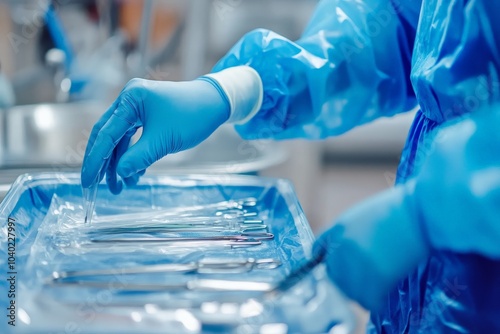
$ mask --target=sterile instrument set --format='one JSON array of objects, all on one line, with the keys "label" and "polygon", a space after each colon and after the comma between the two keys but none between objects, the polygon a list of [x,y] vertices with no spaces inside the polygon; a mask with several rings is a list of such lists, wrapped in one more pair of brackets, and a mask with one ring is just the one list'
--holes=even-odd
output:
[{"label": "sterile instrument set", "polygon": [[[67,322],[75,323],[86,332],[239,333],[259,333],[272,324],[281,324],[273,330],[277,333],[302,332],[315,332],[352,321],[342,296],[328,280],[320,258],[311,258],[310,251],[314,239],[289,182],[281,180],[242,176],[232,176],[220,180],[202,176],[176,177],[144,176],[140,184],[123,192],[119,204],[101,183],[90,219],[85,219],[87,208],[82,205],[82,196],[78,175],[49,173],[21,178],[3,203],[4,211],[21,218],[19,226],[22,244],[29,248],[20,250],[20,270],[23,274],[19,284],[20,295],[19,306],[25,316],[20,328],[45,332],[61,330]],[[338,300],[335,308],[323,306],[333,300]]]}]

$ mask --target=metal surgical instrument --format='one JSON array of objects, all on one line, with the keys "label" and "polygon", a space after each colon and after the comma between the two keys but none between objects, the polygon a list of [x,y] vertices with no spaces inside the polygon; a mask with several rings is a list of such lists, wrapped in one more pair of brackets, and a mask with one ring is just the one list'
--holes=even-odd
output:
[{"label": "metal surgical instrument", "polygon": [[73,286],[100,289],[110,289],[110,287],[117,291],[150,292],[161,291],[184,290],[209,291],[247,292],[267,292],[272,291],[274,287],[273,283],[248,281],[221,280],[219,279],[196,279],[185,282],[156,284],[146,283],[130,283],[117,285],[110,282],[97,281],[79,280],[50,280],[45,283],[54,286]]},{"label": "metal surgical instrument", "polygon": [[254,231],[267,230],[267,225],[263,224],[233,224],[235,225],[227,224],[184,224],[179,224],[154,225],[135,227],[128,227],[100,228],[89,231],[88,234],[93,235],[131,234],[138,233],[142,234],[153,233],[190,232],[233,232],[242,233]]},{"label": "metal surgical instrument", "polygon": [[213,215],[201,214],[196,215],[186,214],[162,214],[140,213],[128,214],[108,215],[95,218],[95,226],[105,226],[113,224],[113,226],[121,226],[156,223],[167,224],[186,223],[211,224],[232,222],[245,224],[258,222],[262,223],[262,220],[257,218],[258,214],[257,212],[241,212],[239,213],[231,211],[226,212],[218,211]]},{"label": "metal surgical instrument", "polygon": [[88,188],[83,188],[84,206],[85,213],[84,224],[91,224],[97,193],[98,188],[98,184],[94,184]]},{"label": "metal surgical instrument", "polygon": [[[259,214],[255,210],[257,203],[257,199],[251,197],[239,200],[232,200],[209,204],[186,207],[178,207],[169,209],[154,211],[130,213],[126,214],[106,215],[103,222],[99,217],[94,218],[96,223],[104,223],[118,221],[123,221],[125,215],[127,220],[134,221],[151,221],[152,219],[163,220],[170,218],[178,220],[187,218],[200,219],[201,216],[209,216],[208,218],[224,216],[233,216],[244,219],[257,216]],[[90,202],[90,198],[94,193],[92,188],[84,188],[84,198]],[[90,210],[87,205],[87,212]]]},{"label": "metal surgical instrument", "polygon": [[189,237],[142,237],[120,238],[91,238],[90,241],[94,243],[119,243],[148,242],[160,243],[197,242],[241,242],[254,241],[269,240],[274,238],[274,234],[270,233],[247,232],[236,235],[203,236]]},{"label": "metal surgical instrument", "polygon": [[[199,279],[194,280],[183,283],[147,284],[138,283],[128,284],[124,284],[120,286],[112,286],[114,290],[119,291],[148,292],[182,290],[211,291],[219,291],[240,292],[244,291],[249,292],[265,292],[272,291],[273,287],[273,284],[264,282],[242,281],[221,280]],[[48,284],[54,286],[75,286],[99,289],[110,289],[110,282],[88,281],[49,281]]]},{"label": "metal surgical instrument", "polygon": [[[192,247],[200,249],[216,247],[244,248],[262,245],[262,241],[250,238],[245,240],[233,240],[228,241],[224,240],[210,241],[193,241],[165,242],[153,240],[149,240],[147,243],[147,247],[159,247],[192,248]],[[102,251],[103,248],[110,246],[122,249],[125,248],[132,247],[129,249],[144,248],[145,242],[136,239],[129,242],[121,242],[123,241],[114,242],[114,240],[110,241],[83,243],[78,246],[78,248],[81,252],[82,249],[91,250],[93,249]],[[71,251],[72,247],[67,247],[63,246],[62,248],[65,248],[65,252]]]},{"label": "metal surgical instrument", "polygon": [[247,259],[204,259],[197,262],[181,263],[175,263],[148,265],[137,266],[126,268],[71,271],[52,272],[52,280],[62,280],[72,278],[95,276],[105,276],[124,275],[141,274],[164,273],[189,273],[212,274],[244,273],[256,269],[274,269],[282,265],[281,261],[272,258],[258,259],[249,258]]}]

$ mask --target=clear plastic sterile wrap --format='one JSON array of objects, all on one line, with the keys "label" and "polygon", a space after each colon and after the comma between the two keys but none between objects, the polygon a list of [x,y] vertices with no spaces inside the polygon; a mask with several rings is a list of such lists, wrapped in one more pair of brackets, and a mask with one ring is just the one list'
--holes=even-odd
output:
[{"label": "clear plastic sterile wrap", "polygon": [[[270,296],[265,290],[280,281],[310,257],[313,236],[290,183],[284,180],[247,176],[145,176],[137,186],[126,190],[118,196],[111,195],[104,185],[100,185],[92,225],[85,224],[83,203],[78,174],[47,173],[20,176],[1,205],[2,224],[0,270],[7,268],[8,250],[6,246],[9,222],[15,222],[16,250],[15,272],[16,286],[16,327],[1,322],[0,332],[153,333],[322,333],[331,330],[349,333],[353,320],[342,296],[327,279],[322,266],[318,267],[302,281],[286,293]],[[0,285],[2,296],[7,293],[9,283],[2,279]],[[10,301],[2,299],[0,308],[5,309]]]}]

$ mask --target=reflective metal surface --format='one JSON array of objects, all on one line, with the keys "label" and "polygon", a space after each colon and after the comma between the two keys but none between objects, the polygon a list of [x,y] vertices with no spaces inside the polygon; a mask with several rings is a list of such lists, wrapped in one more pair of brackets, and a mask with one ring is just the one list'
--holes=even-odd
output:
[{"label": "reflective metal surface", "polygon": [[86,145],[92,126],[102,113],[106,110],[104,105],[97,103],[73,103],[71,104],[44,104],[17,106],[3,111],[1,116],[4,127],[2,134],[3,155],[0,164],[4,168],[29,168],[33,167],[42,168],[75,167],[81,164]]},{"label": "reflective metal surface", "polygon": [[[79,103],[23,105],[14,107],[8,110],[0,110],[0,184],[9,185],[20,174],[36,171],[76,171],[80,169],[87,141],[93,125],[107,108],[106,104],[95,102],[83,102]],[[281,162],[285,156],[284,151],[276,143],[243,141],[230,126],[222,126],[207,140],[195,148],[165,157],[153,165],[147,172],[192,173],[253,173]]]}]

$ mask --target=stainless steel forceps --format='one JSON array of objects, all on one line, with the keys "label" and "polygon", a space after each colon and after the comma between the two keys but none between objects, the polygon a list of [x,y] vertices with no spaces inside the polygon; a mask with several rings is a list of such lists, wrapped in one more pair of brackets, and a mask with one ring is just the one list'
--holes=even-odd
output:
[{"label": "stainless steel forceps", "polygon": [[246,259],[203,259],[197,262],[160,264],[138,266],[126,268],[90,270],[53,272],[52,276],[52,280],[57,281],[73,278],[77,278],[93,276],[105,276],[124,275],[141,274],[164,273],[188,273],[211,274],[222,274],[243,273],[248,272],[254,269],[273,269],[277,268],[283,264],[279,260],[271,258],[259,259],[250,258]]}]

